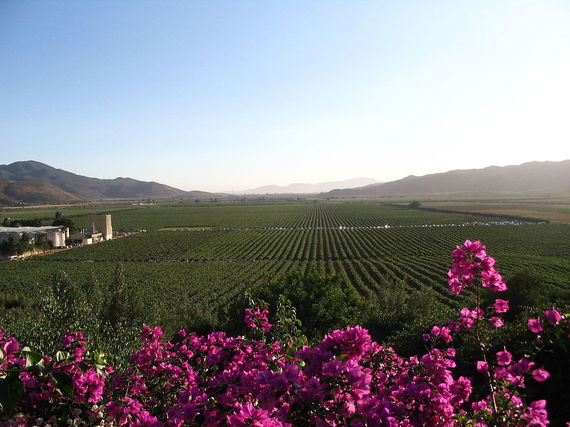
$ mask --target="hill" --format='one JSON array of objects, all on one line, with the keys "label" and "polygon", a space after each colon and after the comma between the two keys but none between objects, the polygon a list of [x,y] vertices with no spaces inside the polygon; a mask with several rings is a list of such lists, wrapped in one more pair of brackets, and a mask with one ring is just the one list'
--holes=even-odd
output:
[{"label": "hill", "polygon": [[201,198],[219,196],[205,192],[188,192],[159,183],[141,181],[130,178],[101,179],[82,176],[35,161],[23,161],[5,165],[0,165],[0,179],[3,183],[1,204],[36,203],[42,201],[59,203],[83,200],[130,199],[150,198],[155,199],[165,199],[178,197]]},{"label": "hill", "polygon": [[546,192],[565,191],[570,191],[570,160],[555,162],[532,162],[502,167],[492,166],[481,169],[458,170],[421,176],[409,176],[399,180],[357,188],[341,190],[333,190],[323,195],[329,197],[375,197],[408,196],[413,197],[468,193],[493,193],[512,192],[517,193],[542,191]]},{"label": "hill", "polygon": [[367,178],[356,178],[348,180],[331,182],[324,182],[315,184],[303,183],[296,183],[285,186],[270,185],[237,192],[239,194],[302,194],[319,193],[341,188],[351,188],[369,185],[378,183],[377,179]]},{"label": "hill", "polygon": [[79,201],[79,198],[52,185],[46,182],[34,179],[10,180],[0,179],[0,205],[11,205],[24,203],[27,204],[43,204],[66,203],[71,203]]}]

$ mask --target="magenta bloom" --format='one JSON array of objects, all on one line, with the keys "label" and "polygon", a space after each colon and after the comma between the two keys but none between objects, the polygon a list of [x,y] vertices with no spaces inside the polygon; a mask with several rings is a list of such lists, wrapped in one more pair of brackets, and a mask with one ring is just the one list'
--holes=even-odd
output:
[{"label": "magenta bloom", "polygon": [[497,352],[496,357],[497,355],[497,360],[498,364],[502,366],[506,366],[510,364],[512,360],[512,355],[511,353],[507,351],[506,347],[505,346],[503,351]]},{"label": "magenta bloom", "polygon": [[228,418],[228,425],[233,426],[260,426],[258,427],[266,426],[275,425],[268,416],[267,410],[259,409],[255,408],[252,404],[248,402],[241,407],[239,412],[233,415]]},{"label": "magenta bloom", "polygon": [[528,320],[528,326],[531,332],[535,333],[539,333],[543,331],[544,329],[542,325],[540,317],[539,319],[537,319],[532,318]]},{"label": "magenta bloom", "polygon": [[500,299],[496,299],[496,300],[493,306],[496,313],[500,314],[501,313],[506,313],[509,309],[509,302],[506,300]]},{"label": "magenta bloom", "polygon": [[546,405],[546,400],[538,400],[540,401],[535,401],[530,404],[528,408],[528,414],[526,418],[529,425],[545,425],[549,424],[547,416]]},{"label": "magenta bloom", "polygon": [[546,380],[550,377],[550,375],[546,370],[542,368],[539,368],[532,371],[532,375],[536,382],[542,382]]},{"label": "magenta bloom", "polygon": [[560,314],[557,310],[553,309],[552,310],[548,310],[544,312],[544,314],[549,323],[554,324],[558,324],[562,318]]},{"label": "magenta bloom", "polygon": [[245,310],[245,322],[247,327],[254,329],[259,327],[262,330],[266,332],[271,329],[271,325],[268,321],[267,317],[269,313],[267,309],[260,310],[260,309],[253,310],[249,308]]},{"label": "magenta bloom", "polygon": [[477,361],[477,371],[481,373],[485,373],[489,371],[489,367],[487,362],[483,361]]},{"label": "magenta bloom", "polygon": [[489,319],[489,320],[494,327],[498,328],[504,326],[502,319],[496,316],[494,316]]}]

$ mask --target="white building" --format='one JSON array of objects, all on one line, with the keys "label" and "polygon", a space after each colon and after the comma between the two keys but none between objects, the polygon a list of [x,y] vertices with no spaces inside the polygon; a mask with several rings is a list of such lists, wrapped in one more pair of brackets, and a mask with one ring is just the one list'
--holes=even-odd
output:
[{"label": "white building", "polygon": [[40,234],[45,234],[47,240],[55,247],[61,247],[65,246],[65,242],[69,235],[69,230],[67,227],[59,226],[44,226],[40,227],[0,227],[0,242],[9,240],[10,236],[14,236],[19,240],[23,234],[26,234],[33,238]]},{"label": "white building", "polygon": [[102,241],[111,240],[113,237],[113,233],[111,219],[111,214],[100,214],[98,215],[92,215],[88,218],[87,225],[87,229],[82,229],[71,236],[71,240],[81,241],[84,244],[88,244],[97,243]]}]

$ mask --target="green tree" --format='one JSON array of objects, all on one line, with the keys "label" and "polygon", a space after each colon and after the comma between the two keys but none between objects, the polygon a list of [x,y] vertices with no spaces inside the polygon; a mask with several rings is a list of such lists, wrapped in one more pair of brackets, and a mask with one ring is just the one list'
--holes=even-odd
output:
[{"label": "green tree", "polygon": [[16,251],[18,255],[21,255],[32,250],[34,246],[32,237],[26,233],[23,233],[19,240],[17,244],[17,249]]},{"label": "green tree", "polygon": [[[313,269],[306,274],[299,270],[291,273],[276,281],[271,281],[251,288],[251,295],[254,300],[260,301],[268,307],[271,316],[270,321],[275,322],[275,314],[279,312],[283,313],[284,307],[290,307],[295,310],[301,332],[313,341],[319,339],[326,333],[334,329],[359,324],[367,310],[367,303],[356,294],[344,289],[343,280],[340,276],[321,273],[318,269]],[[243,334],[246,328],[243,321],[245,308],[250,308],[249,301],[244,298],[231,305],[226,312],[226,322],[225,329],[233,333]],[[286,327],[294,327],[292,323]]]},{"label": "green tree", "polygon": [[70,218],[66,217],[60,217],[55,219],[52,223],[53,226],[64,226],[70,229],[71,230],[75,230],[73,222]]},{"label": "green tree", "polygon": [[108,290],[108,295],[102,315],[104,320],[108,322],[113,327],[117,327],[123,325],[130,325],[143,323],[145,308],[142,296],[134,286],[127,284],[124,276],[124,272],[121,264],[118,264],[115,270],[115,274],[113,284]]}]

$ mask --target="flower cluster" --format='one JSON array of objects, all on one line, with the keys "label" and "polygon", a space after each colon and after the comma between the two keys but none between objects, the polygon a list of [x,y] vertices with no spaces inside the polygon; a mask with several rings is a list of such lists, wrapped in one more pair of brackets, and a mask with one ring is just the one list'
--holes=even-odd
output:
[{"label": "flower cluster", "polygon": [[[220,331],[203,336],[180,330],[172,340],[165,340],[161,328],[145,326],[141,333],[142,346],[131,357],[131,367],[120,374],[106,366],[103,356],[90,350],[82,332],[67,333],[61,342],[62,350],[53,357],[43,356],[21,347],[17,340],[0,332],[0,386],[13,391],[11,400],[1,401],[3,418],[16,425],[43,424],[163,426],[201,425],[258,426],[282,426],[305,425],[328,426],[388,426],[517,425],[548,425],[546,401],[540,400],[525,404],[522,392],[528,379],[544,382],[551,374],[528,358],[516,359],[505,347],[492,357],[485,356],[476,363],[476,370],[483,376],[489,387],[487,393],[473,393],[474,379],[454,375],[456,350],[452,348],[433,348],[422,355],[403,358],[392,349],[374,342],[367,330],[357,326],[331,332],[317,345],[301,347],[291,356],[289,346],[276,341],[228,336]],[[454,292],[480,280],[483,287],[495,291],[506,288],[481,242],[467,242],[453,253],[453,267],[450,274]],[[479,307],[462,309],[457,319],[444,326],[435,326],[424,337],[427,341],[449,343],[455,334],[465,330],[476,330],[481,322],[498,327],[509,308],[508,300],[497,299],[487,311]],[[544,317],[529,320],[529,328],[536,333],[544,332],[544,324],[553,327],[568,327],[568,320],[554,309],[544,312]],[[245,322],[253,330],[271,332],[267,310],[246,309]]]},{"label": "flower cluster", "polygon": [[[21,402],[16,402],[19,410],[30,415],[35,414],[42,419],[53,423],[60,420],[63,407],[67,417],[78,419],[96,419],[100,416],[91,408],[103,398],[107,375],[113,372],[113,368],[104,366],[105,362],[103,355],[88,350],[88,344],[82,332],[67,332],[61,342],[62,350],[57,352],[54,357],[43,356],[26,347],[21,348],[16,339],[8,336],[0,331],[0,346],[2,350],[0,357],[0,378],[2,378],[2,386],[15,395],[21,395]],[[7,402],[0,402],[5,413],[15,409],[14,400]],[[15,424],[28,425],[28,420],[19,417]]]},{"label": "flower cluster", "polygon": [[487,255],[485,246],[479,241],[472,242],[467,239],[464,244],[456,248],[452,253],[452,267],[448,273],[449,279],[448,283],[450,292],[460,294],[462,290],[474,283],[474,280],[480,277],[482,286],[494,292],[499,291],[503,291],[507,289],[506,285],[498,271],[494,269],[495,259]]},{"label": "flower cluster", "polygon": [[258,328],[263,331],[266,332],[271,329],[271,325],[268,320],[268,316],[269,312],[266,308],[262,310],[258,308],[254,309],[249,309],[249,308],[245,310],[245,322],[247,327],[253,329]]},{"label": "flower cluster", "polygon": [[560,314],[557,310],[553,308],[553,309],[544,311],[543,316],[539,316],[538,318],[532,318],[528,319],[528,326],[530,331],[536,334],[539,334],[545,330],[545,324],[547,328],[548,327],[557,327],[566,329],[566,337],[570,339],[570,321],[567,317]]},{"label": "flower cluster", "polygon": [[[408,421],[413,425],[452,425],[458,408],[470,397],[471,381],[462,377],[454,380],[451,369],[455,366],[453,350],[442,351],[435,349],[423,356],[404,359],[397,356],[395,352],[372,341],[367,331],[360,327],[337,330],[324,337],[319,345],[301,347],[293,361],[287,358],[279,343],[263,343],[217,333],[201,337],[181,331],[174,342],[163,342],[161,329],[145,327],[142,336],[144,345],[132,358],[135,368],[116,381],[109,392],[114,399],[108,405],[109,413],[118,424],[158,425],[159,421],[174,426],[196,423],[207,425],[227,424],[232,426],[253,425],[281,426],[310,423],[316,425],[394,425]],[[119,396],[129,396],[128,400]]]}]

